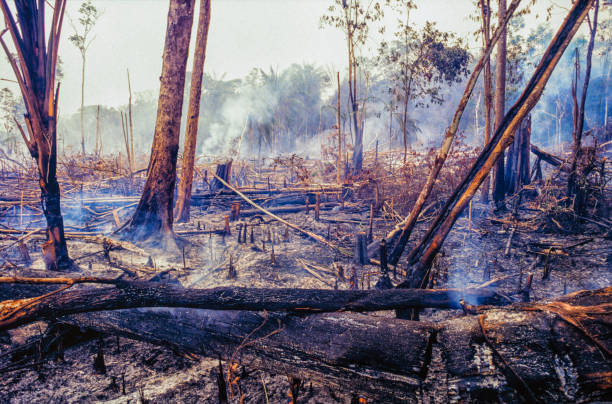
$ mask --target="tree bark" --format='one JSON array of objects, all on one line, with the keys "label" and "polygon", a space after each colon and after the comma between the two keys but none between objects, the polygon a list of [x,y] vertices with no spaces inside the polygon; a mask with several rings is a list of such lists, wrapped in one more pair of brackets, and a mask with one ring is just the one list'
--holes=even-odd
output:
[{"label": "tree bark", "polygon": [[[348,393],[358,393],[375,402],[413,402],[436,397],[443,401],[470,402],[519,402],[528,400],[524,387],[513,374],[513,370],[536,400],[542,402],[575,402],[610,399],[612,392],[612,362],[602,349],[611,349],[609,328],[612,321],[609,310],[610,296],[608,291],[583,292],[552,304],[481,311],[480,316],[470,315],[444,321],[436,324],[349,313],[331,313],[310,315],[181,309],[134,310],[94,313],[64,317],[60,321],[90,330],[141,340],[155,344],[235,362],[324,384]],[[583,332],[562,318],[572,320],[580,317],[580,325],[592,335],[598,335],[601,348]]]},{"label": "tree bark", "polygon": [[337,127],[338,146],[337,153],[337,184],[341,185],[342,179],[342,141],[343,139],[341,127],[341,92],[340,79],[339,72],[337,72],[337,112],[336,117],[338,129]]},{"label": "tree bark", "polygon": [[[43,256],[47,269],[57,270],[71,267],[72,263],[67,250],[60,204],[61,193],[56,174],[57,156],[57,107],[59,87],[55,79],[58,49],[65,8],[67,0],[58,0],[54,1],[53,14],[50,26],[45,28],[45,2],[15,2],[17,21],[5,0],[0,0],[0,6],[16,52],[15,57],[1,37],[0,42],[7,56],[20,88],[27,112],[25,116],[26,131],[18,124],[19,130],[32,157],[37,161],[42,209],[47,222],[47,242],[43,244]],[[45,40],[45,32],[50,36]]]},{"label": "tree bark", "polygon": [[86,60],[84,54],[82,55],[81,84],[81,108],[80,115],[81,123],[80,121],[81,127],[81,142],[82,152],[84,156],[86,154],[85,143],[84,115],[84,89],[85,83],[84,85],[85,75],[85,66]]},{"label": "tree bark", "polygon": [[584,191],[579,190],[576,184],[576,179],[579,174],[577,172],[578,161],[581,154],[581,146],[584,124],[586,98],[590,80],[592,61],[592,57],[597,29],[597,25],[599,4],[599,0],[595,0],[595,4],[593,18],[593,22],[589,21],[590,38],[587,50],[585,75],[578,113],[576,119],[574,138],[574,151],[572,157],[572,162],[570,174],[568,180],[568,196],[571,198],[575,196],[574,209],[578,214],[583,214],[585,209],[584,197],[583,196]]},{"label": "tree bark", "polygon": [[89,281],[97,283],[115,284],[115,287],[72,290],[42,298],[27,298],[0,302],[0,329],[9,329],[41,319],[53,319],[64,315],[87,312],[145,307],[176,307],[218,310],[290,311],[298,313],[349,311],[361,312],[400,309],[411,307],[456,309],[461,308],[460,299],[464,300],[466,304],[475,305],[485,304],[502,305],[511,303],[509,299],[496,293],[494,288],[485,286],[480,288],[431,290],[409,289],[367,290],[286,289],[223,287],[211,289],[189,289],[162,283],[114,280],[71,280],[66,277],[65,282],[57,281],[70,285]]},{"label": "tree bark", "polygon": [[190,215],[190,201],[192,190],[192,184],[193,180],[199,117],[203,75],[207,41],[210,22],[210,0],[202,0],[201,2],[195,50],[194,57],[186,131],[180,182],[178,188],[178,193],[177,204],[175,210],[175,215],[177,222],[188,222]]},{"label": "tree bark", "polygon": [[206,58],[206,43],[208,39],[208,28],[210,24],[210,0],[202,0],[200,7],[200,15],[198,18],[198,31],[196,39],[196,47],[193,60],[193,69],[191,77],[191,89],[189,95],[189,109],[187,115],[187,128],[185,132],[185,146],[183,149],[183,165],[181,169],[181,180],[178,187],[178,198],[176,202],[175,214],[177,222],[188,222],[193,180],[193,169],[195,161],[196,143],[198,136],[198,121],[200,117],[200,101],[202,93],[202,77],[204,74],[204,62]]},{"label": "tree bark", "polygon": [[[496,72],[495,97],[495,129],[499,130],[505,115],[505,97],[506,75],[506,57],[507,59],[506,43],[507,37],[505,28],[497,46]],[[503,150],[501,156],[497,161],[494,170],[494,180],[493,199],[499,208],[505,197],[504,159]],[[506,14],[506,0],[498,0],[498,21],[502,21]]]},{"label": "tree bark", "polygon": [[162,69],[160,91],[156,124],[147,178],[140,201],[132,217],[121,230],[124,237],[137,240],[154,238],[172,245],[174,241],[173,224],[173,201],[176,178],[176,165],[179,146],[180,128],[187,61],[195,0],[171,0],[169,10]]},{"label": "tree bark", "polygon": [[[484,95],[485,117],[484,140],[484,146],[488,143],[490,138],[492,125],[492,108],[493,100],[492,79],[490,59],[489,55],[486,59],[484,69]],[[481,15],[482,19],[483,43],[485,49],[490,46],[490,21],[491,13],[490,0],[480,0]],[[490,182],[490,177],[487,177],[484,182],[481,189],[482,195],[481,200],[484,204],[489,202]],[[511,14],[513,12],[507,11]]]},{"label": "tree bark", "polygon": [[[228,160],[227,162],[222,164],[218,164],[216,168],[216,176],[220,178],[229,183],[231,175],[232,160]],[[213,194],[223,189],[228,188],[223,184],[215,177],[210,181],[210,190]]]}]

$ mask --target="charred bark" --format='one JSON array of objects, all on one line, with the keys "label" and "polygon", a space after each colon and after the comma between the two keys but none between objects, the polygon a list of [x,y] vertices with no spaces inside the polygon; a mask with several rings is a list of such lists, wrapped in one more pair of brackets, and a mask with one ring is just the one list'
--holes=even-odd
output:
[{"label": "charred bark", "polygon": [[[348,311],[375,311],[409,307],[458,309],[462,307],[459,302],[462,298],[467,304],[477,305],[484,304],[502,305],[511,303],[507,298],[497,294],[494,288],[486,287],[461,290],[457,289],[438,290],[402,289],[358,291],[354,290],[298,289],[268,289],[229,287],[209,289],[187,289],[162,283],[113,280],[106,280],[102,282],[114,284],[118,287],[94,288],[68,291],[41,298],[29,298],[0,302],[0,329],[5,329],[41,319],[53,319],[64,315],[76,313],[144,307],[177,307],[222,310],[290,311],[301,313]],[[73,283],[86,283],[79,280]],[[65,279],[66,283],[70,285],[69,280]],[[89,278],[83,281],[94,281]]]},{"label": "charred bark", "polygon": [[[505,28],[498,43],[496,65],[495,102],[495,129],[499,130],[505,115],[505,97],[506,75],[506,59],[507,57],[506,46],[507,37]],[[494,181],[493,198],[496,205],[500,208],[505,196],[504,159],[504,155],[502,150],[501,157],[496,161],[494,172]],[[506,12],[506,0],[498,0],[498,21],[503,20]]]},{"label": "charred bark", "polygon": [[[58,0],[54,2],[53,14],[50,27],[45,27],[45,2],[27,1],[15,1],[16,19],[6,0],[0,0],[0,6],[17,55],[12,54],[4,40],[0,38],[0,42],[7,56],[20,88],[27,112],[24,116],[26,130],[16,121],[20,132],[32,157],[37,161],[42,207],[47,223],[47,241],[43,246],[43,256],[47,269],[55,270],[69,268],[72,264],[65,241],[63,222],[60,205],[60,189],[56,176],[57,154],[56,146],[57,140],[56,128],[58,95],[59,89],[55,79],[58,49],[66,1]],[[49,38],[45,40],[45,32],[49,32]]]},{"label": "charred bark", "polygon": [[[595,0],[593,20],[588,19],[590,36],[589,42],[587,50],[585,76],[581,95],[579,108],[574,117],[574,149],[570,173],[568,180],[568,196],[574,199],[574,209],[577,214],[584,214],[586,207],[585,194],[585,190],[577,185],[578,179],[581,175],[578,169],[578,164],[581,154],[582,140],[584,125],[586,98],[590,80],[592,63],[592,57],[597,27],[599,4],[599,0]],[[576,50],[576,58],[578,58],[578,50]],[[578,83],[576,79],[576,88]],[[576,95],[574,91],[574,100]]]},{"label": "charred bark", "polygon": [[529,184],[530,178],[529,158],[531,125],[531,118],[529,114],[520,124],[514,139],[513,143],[509,146],[506,161],[505,174],[506,194],[512,194],[518,192],[521,186]]},{"label": "charred bark", "polygon": [[[230,160],[225,163],[217,165],[216,170],[216,176],[221,178],[229,184],[231,176],[232,160]],[[211,193],[215,193],[219,191],[228,188],[215,177],[211,180],[210,185],[210,189]]]},{"label": "charred bark", "polygon": [[138,240],[153,238],[165,239],[174,238],[173,229],[173,202],[176,177],[176,168],[179,145],[180,128],[185,80],[185,76],[195,0],[171,0],[168,15],[168,21],[162,68],[160,91],[156,124],[147,178],[140,201],[132,217],[121,230],[124,237]]},{"label": "charred bark", "polygon": [[190,215],[190,202],[191,198],[197,137],[203,74],[205,59],[207,39],[210,22],[210,0],[203,0],[201,2],[193,66],[186,130],[181,173],[181,179],[178,188],[178,194],[175,215],[177,222],[188,222]]}]

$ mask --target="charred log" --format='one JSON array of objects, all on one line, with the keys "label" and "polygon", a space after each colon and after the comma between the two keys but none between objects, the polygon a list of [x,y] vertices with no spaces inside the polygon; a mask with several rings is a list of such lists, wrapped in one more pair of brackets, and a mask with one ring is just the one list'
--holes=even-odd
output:
[{"label": "charred log", "polygon": [[485,310],[480,316],[470,315],[435,324],[366,315],[333,313],[309,315],[177,309],[135,310],[75,315],[63,318],[63,322],[91,330],[145,341],[179,350],[246,363],[273,372],[282,371],[290,376],[304,378],[348,392],[357,392],[373,400],[384,402],[416,401],[427,395],[443,395],[444,399],[466,402],[500,400],[507,402],[528,401],[515,379],[507,374],[514,372],[540,402],[569,402],[610,399],[612,395],[612,363],[603,349],[610,349],[610,290],[580,293],[556,303],[588,315],[580,319],[581,326],[599,338],[600,347],[586,334],[568,321],[576,318],[553,312],[555,304],[503,309]]}]

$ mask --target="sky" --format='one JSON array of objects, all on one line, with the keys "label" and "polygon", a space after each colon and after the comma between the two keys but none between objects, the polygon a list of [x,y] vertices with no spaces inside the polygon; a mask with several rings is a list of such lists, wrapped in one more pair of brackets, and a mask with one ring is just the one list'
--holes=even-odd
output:
[{"label": "sky", "polygon": [[[211,21],[204,72],[229,79],[243,77],[254,67],[283,69],[294,63],[314,63],[342,72],[346,63],[345,41],[342,33],[334,28],[320,28],[319,20],[333,0],[212,0]],[[125,105],[128,99],[127,68],[130,72],[133,93],[158,89],[169,0],[95,0],[94,4],[103,12],[92,33],[94,39],[87,53],[85,105]],[[435,21],[440,29],[455,32],[476,46],[471,33],[476,29],[476,23],[467,17],[474,9],[472,0],[420,0],[416,11],[412,12],[411,21],[420,26],[427,20]],[[67,39],[74,31],[71,20],[77,21],[81,0],[68,0],[67,17],[63,30],[60,51],[64,71],[59,106],[60,115],[76,112],[80,106],[81,60],[79,52]],[[534,27],[545,8],[550,4],[550,0],[539,0],[534,13],[529,18]],[[0,66],[0,77],[11,79],[12,73],[3,57]],[[384,24],[392,28],[395,17],[387,14]],[[378,38],[374,38],[366,52],[374,52]],[[559,11],[553,18],[559,22],[562,17]],[[191,71],[191,59],[187,67]],[[198,1],[195,14],[197,19]]]}]

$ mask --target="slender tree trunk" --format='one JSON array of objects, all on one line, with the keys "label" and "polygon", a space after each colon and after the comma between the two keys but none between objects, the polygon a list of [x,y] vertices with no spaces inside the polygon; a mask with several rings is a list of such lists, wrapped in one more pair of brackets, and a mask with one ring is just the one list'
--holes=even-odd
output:
[{"label": "slender tree trunk", "polygon": [[181,178],[178,189],[178,196],[175,214],[178,222],[185,222],[189,221],[190,213],[190,206],[196,149],[203,74],[209,25],[210,23],[210,0],[201,0],[201,4],[199,18],[192,74],[189,105],[181,174]]},{"label": "slender tree trunk", "polygon": [[403,162],[405,165],[407,158],[407,121],[408,99],[408,94],[405,94],[404,98],[403,113],[402,129],[403,135],[403,150],[404,148],[403,157]]},{"label": "slender tree trunk", "polygon": [[337,163],[337,183],[341,185],[342,175],[342,141],[341,118],[341,92],[340,79],[339,72],[337,72],[337,122],[338,130],[337,134],[338,138]]},{"label": "slender tree trunk", "polygon": [[[488,143],[490,138],[492,125],[492,106],[493,102],[492,79],[490,57],[487,57],[485,62],[484,71],[484,95],[485,117],[484,140],[485,145]],[[490,41],[490,14],[491,16],[490,0],[481,0],[481,12],[483,27],[483,40],[484,48],[488,48]],[[490,183],[490,178],[488,175],[481,188],[482,195],[481,200],[484,204],[489,202]]]},{"label": "slender tree trunk", "polygon": [[[495,104],[495,127],[498,131],[505,114],[505,97],[506,75],[506,59],[507,57],[506,44],[507,37],[505,28],[498,42],[497,52],[496,73]],[[501,156],[496,163],[494,173],[494,180],[493,199],[499,208],[505,197],[504,158],[504,154],[502,150]],[[498,0],[498,21],[502,21],[506,13],[506,0]]]},{"label": "slender tree trunk", "polygon": [[82,63],[81,80],[82,78],[81,87],[81,109],[80,113],[81,125],[81,140],[82,152],[84,156],[86,152],[85,145],[85,140],[84,117],[84,89],[85,71],[85,67],[86,59],[83,53],[82,59]]},{"label": "slender tree trunk", "polygon": [[122,232],[124,236],[133,239],[155,239],[169,243],[168,247],[174,246],[173,220],[173,201],[176,178],[176,166],[179,146],[180,128],[186,69],[195,0],[170,0],[167,29],[163,60],[159,100],[156,124],[147,178],[140,201],[131,219],[124,225]]},{"label": "slender tree trunk", "polygon": [[597,28],[598,13],[599,5],[599,0],[595,0],[593,18],[593,22],[589,21],[590,38],[587,50],[585,75],[579,107],[575,118],[574,149],[570,174],[568,180],[568,197],[576,196],[574,203],[574,209],[578,214],[582,214],[585,208],[583,197],[584,191],[578,188],[576,183],[577,177],[578,160],[580,159],[582,138],[584,127],[584,123],[586,99],[590,79],[592,64],[592,56]]},{"label": "slender tree trunk", "polygon": [[100,105],[97,106],[96,123],[96,143],[95,152],[96,156],[99,156],[102,148],[101,146],[100,125]]},{"label": "slender tree trunk", "polygon": [[128,134],[130,143],[128,152],[130,155],[131,166],[130,167],[130,172],[133,173],[135,169],[134,146],[133,122],[132,107],[132,98],[131,83],[130,79],[129,70],[127,70],[128,88],[129,92],[128,109],[128,116],[125,118],[129,119],[129,132]]}]

